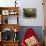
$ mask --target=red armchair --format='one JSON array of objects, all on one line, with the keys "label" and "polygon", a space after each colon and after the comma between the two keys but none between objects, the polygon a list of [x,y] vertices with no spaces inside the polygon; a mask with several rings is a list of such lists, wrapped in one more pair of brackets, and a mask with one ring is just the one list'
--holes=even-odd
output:
[{"label": "red armchair", "polygon": [[[36,33],[35,33],[32,28],[28,28],[26,31],[24,37],[22,38],[21,46],[41,46],[41,44],[39,43],[39,41],[38,41]],[[36,43],[33,45],[33,43]],[[33,42],[32,40],[34,40]],[[28,44],[28,43],[30,43]],[[31,42],[30,42],[31,41]],[[32,43],[32,44],[31,44]],[[29,45],[30,44],[30,45]]]}]

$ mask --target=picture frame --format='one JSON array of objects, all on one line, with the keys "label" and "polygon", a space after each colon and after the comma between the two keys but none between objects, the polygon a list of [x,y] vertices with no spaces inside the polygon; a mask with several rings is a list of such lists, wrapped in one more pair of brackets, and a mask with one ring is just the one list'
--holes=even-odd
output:
[{"label": "picture frame", "polygon": [[23,16],[26,18],[36,18],[36,8],[23,8]]},{"label": "picture frame", "polygon": [[9,10],[2,10],[2,15],[9,15]]},{"label": "picture frame", "polygon": [[10,10],[9,13],[11,15],[16,15],[18,12],[14,10]]}]

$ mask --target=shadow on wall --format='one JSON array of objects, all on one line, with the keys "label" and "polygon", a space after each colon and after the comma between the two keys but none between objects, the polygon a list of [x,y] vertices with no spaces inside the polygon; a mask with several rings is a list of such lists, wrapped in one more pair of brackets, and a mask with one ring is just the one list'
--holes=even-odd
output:
[{"label": "shadow on wall", "polygon": [[24,35],[24,34],[28,28],[31,28],[35,31],[40,42],[43,43],[43,31],[41,26],[21,26],[20,29],[19,33],[19,37],[20,43],[22,39]]}]

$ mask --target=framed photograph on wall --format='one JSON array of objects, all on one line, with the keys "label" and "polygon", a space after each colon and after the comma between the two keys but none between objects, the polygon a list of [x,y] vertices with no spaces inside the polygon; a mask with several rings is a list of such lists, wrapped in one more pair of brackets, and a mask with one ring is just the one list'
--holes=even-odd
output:
[{"label": "framed photograph on wall", "polygon": [[2,10],[2,15],[9,15],[9,10]]},{"label": "framed photograph on wall", "polygon": [[35,18],[36,16],[36,8],[23,8],[23,16],[27,18]]}]

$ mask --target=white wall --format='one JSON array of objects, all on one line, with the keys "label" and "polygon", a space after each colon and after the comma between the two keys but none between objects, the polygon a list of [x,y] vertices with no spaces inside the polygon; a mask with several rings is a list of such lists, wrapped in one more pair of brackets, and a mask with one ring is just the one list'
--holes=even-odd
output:
[{"label": "white wall", "polygon": [[[43,11],[42,0],[17,0],[18,4],[18,5],[20,8],[19,12],[20,10],[19,14],[20,12],[19,16],[20,14],[19,19],[19,24],[22,26],[43,26]],[[25,19],[23,16],[23,8],[36,8],[37,12],[36,11],[37,17],[35,18]],[[3,6],[1,7],[6,6],[14,6],[15,5],[14,1],[16,0],[8,0],[10,1],[6,0],[0,0],[0,6]]]},{"label": "white wall", "polygon": [[3,7],[7,7],[14,6],[15,3],[13,2],[16,0],[0,0],[0,6]]},{"label": "white wall", "polygon": [[[19,21],[20,19],[20,25],[21,25],[24,26],[22,25],[26,26],[24,25],[29,26],[43,26],[43,11],[42,0],[23,0],[25,1],[21,0],[20,3],[20,8],[21,6],[20,10],[21,8],[20,15]],[[23,10],[22,9],[25,8],[36,8],[37,12],[36,11],[37,17],[35,18],[31,18],[29,19],[23,18]]]}]

